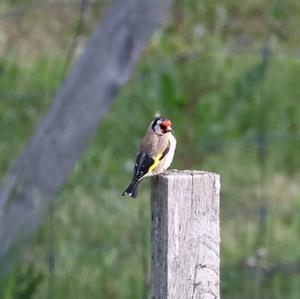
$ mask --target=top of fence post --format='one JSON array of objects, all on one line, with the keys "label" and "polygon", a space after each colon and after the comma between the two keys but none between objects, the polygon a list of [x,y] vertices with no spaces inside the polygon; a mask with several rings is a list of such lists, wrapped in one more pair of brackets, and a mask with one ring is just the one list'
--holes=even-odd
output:
[{"label": "top of fence post", "polygon": [[218,174],[207,172],[183,170],[185,171],[169,171],[152,179],[152,197],[151,201],[152,215],[152,248],[151,283],[151,299],[203,299],[220,298],[219,285],[219,248],[220,240],[219,217],[219,204],[220,178]]}]

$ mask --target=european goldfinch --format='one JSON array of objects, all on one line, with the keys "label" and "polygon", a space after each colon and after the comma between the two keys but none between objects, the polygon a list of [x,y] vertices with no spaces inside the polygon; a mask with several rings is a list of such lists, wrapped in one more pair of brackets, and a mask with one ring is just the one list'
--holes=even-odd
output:
[{"label": "european goldfinch", "polygon": [[130,196],[134,198],[137,196],[139,184],[143,178],[161,173],[165,171],[170,166],[174,156],[176,145],[176,140],[172,132],[172,125],[171,121],[160,116],[156,116],[149,126],[144,137],[142,139],[136,159],[133,177],[131,182],[127,189],[123,192],[122,196]]}]

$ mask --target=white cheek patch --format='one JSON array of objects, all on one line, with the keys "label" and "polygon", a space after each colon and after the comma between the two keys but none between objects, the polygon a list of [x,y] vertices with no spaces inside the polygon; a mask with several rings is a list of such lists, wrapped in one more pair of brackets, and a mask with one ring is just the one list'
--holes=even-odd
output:
[{"label": "white cheek patch", "polygon": [[155,132],[160,135],[162,135],[162,132],[160,127],[159,124],[156,124],[154,127]]}]

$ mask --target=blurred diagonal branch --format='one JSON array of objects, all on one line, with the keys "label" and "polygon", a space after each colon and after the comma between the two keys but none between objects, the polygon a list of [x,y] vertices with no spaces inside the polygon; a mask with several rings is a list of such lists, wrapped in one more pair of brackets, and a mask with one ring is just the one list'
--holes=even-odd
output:
[{"label": "blurred diagonal branch", "polygon": [[32,234],[39,226],[43,218],[44,213],[56,192],[60,189],[70,174],[75,163],[80,157],[94,133],[97,126],[109,108],[119,89],[128,79],[133,67],[146,43],[155,29],[163,19],[171,3],[171,0],[131,0],[125,1],[121,0],[113,3],[95,32],[88,41],[84,52],[57,93],[52,106],[46,116],[41,122],[28,145],[5,180],[0,193],[0,258],[6,256],[16,243]]}]

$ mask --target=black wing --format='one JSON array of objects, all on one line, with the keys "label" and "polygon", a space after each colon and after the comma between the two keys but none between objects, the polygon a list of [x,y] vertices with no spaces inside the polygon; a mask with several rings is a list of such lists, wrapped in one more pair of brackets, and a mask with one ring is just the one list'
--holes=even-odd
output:
[{"label": "black wing", "polygon": [[139,153],[137,156],[134,171],[133,180],[139,180],[147,174],[149,169],[153,164],[154,163],[154,159],[147,154],[145,153]]},{"label": "black wing", "polygon": [[138,181],[145,176],[148,172],[151,166],[156,162],[159,162],[155,160],[157,159],[160,161],[166,156],[169,151],[170,147],[170,141],[167,147],[163,153],[157,157],[153,158],[148,154],[146,153],[139,153],[136,158],[136,161],[134,170],[133,181]]}]

